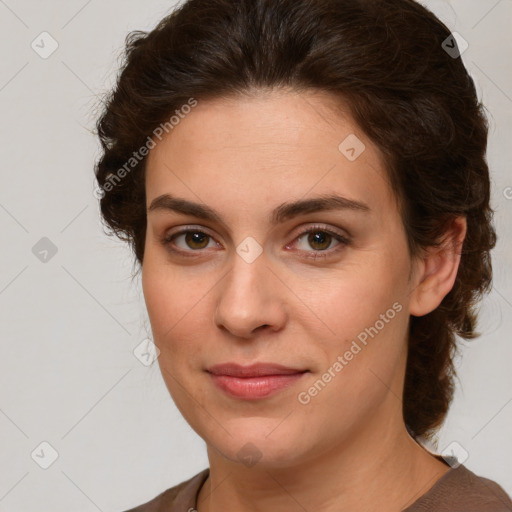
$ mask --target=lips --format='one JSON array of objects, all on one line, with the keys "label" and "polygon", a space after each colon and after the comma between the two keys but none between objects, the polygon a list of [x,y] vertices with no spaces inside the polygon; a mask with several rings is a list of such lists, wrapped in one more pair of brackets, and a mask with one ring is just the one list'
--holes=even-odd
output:
[{"label": "lips", "polygon": [[227,363],[213,366],[207,370],[214,375],[223,375],[227,376],[245,378],[266,376],[279,375],[288,375],[306,372],[308,370],[296,369],[275,364],[269,363],[259,363],[248,366],[244,366],[234,363]]},{"label": "lips", "polygon": [[244,366],[234,363],[227,363],[213,366],[207,370],[216,386],[230,397],[248,400],[252,400],[266,398],[286,388],[293,384],[303,376],[309,370],[298,369],[270,363],[259,363],[248,366]]}]

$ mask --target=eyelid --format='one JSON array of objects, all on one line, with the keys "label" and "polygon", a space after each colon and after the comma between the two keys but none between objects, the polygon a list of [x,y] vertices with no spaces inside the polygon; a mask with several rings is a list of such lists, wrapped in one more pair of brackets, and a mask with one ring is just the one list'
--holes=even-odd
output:
[{"label": "eyelid", "polygon": [[293,238],[292,242],[298,238],[310,233],[310,232],[321,231],[331,235],[332,236],[340,238],[344,243],[350,243],[351,239],[350,235],[346,231],[342,232],[339,228],[332,227],[329,225],[318,223],[314,223],[306,228],[301,227],[297,233],[293,235],[292,234]]},{"label": "eyelid", "polygon": [[206,234],[212,238],[216,237],[211,233],[209,229],[204,226],[200,225],[191,224],[189,225],[183,225],[176,228],[176,231],[167,232],[163,235],[162,239],[169,239],[173,237],[178,235],[185,234],[188,232],[200,232]]}]

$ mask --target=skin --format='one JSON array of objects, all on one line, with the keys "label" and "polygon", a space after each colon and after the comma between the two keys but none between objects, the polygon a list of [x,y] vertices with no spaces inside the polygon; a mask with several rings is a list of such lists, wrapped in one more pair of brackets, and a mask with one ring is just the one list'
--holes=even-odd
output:
[{"label": "skin", "polygon": [[[206,441],[211,474],[199,493],[198,512],[243,511],[289,511],[402,510],[425,492],[450,468],[411,439],[403,422],[401,398],[405,371],[409,315],[424,315],[436,308],[453,285],[459,263],[459,250],[467,229],[464,218],[457,219],[446,234],[446,244],[415,259],[410,258],[402,222],[378,149],[328,93],[279,90],[235,98],[201,101],[150,153],[147,160],[146,193],[148,209],[155,198],[167,194],[206,205],[216,211],[223,221],[211,221],[161,208],[149,210],[142,275],[143,290],[155,342],[160,350],[159,365],[170,394],[187,422]],[[245,365],[263,361],[309,370],[298,382],[267,399],[248,401],[228,397],[214,385],[206,369],[215,364],[234,361]],[[329,210],[303,214],[272,225],[268,219],[273,209],[284,203],[332,193],[367,204],[370,210]],[[350,347],[359,334],[374,324],[397,302],[402,308],[307,405],[299,402],[298,394],[309,389]],[[365,151],[354,161],[349,161],[337,147],[351,133],[365,143]],[[264,251],[250,264],[235,251],[246,237],[253,237]],[[186,227],[210,235],[199,242],[182,235],[166,246],[161,239]],[[350,239],[346,245],[332,237],[316,242],[303,233],[311,227],[317,232],[333,231]],[[250,442],[260,458],[252,466],[240,460],[239,453],[246,453]],[[190,258],[171,251],[171,247],[194,255]],[[323,252],[328,258],[308,258]]]}]

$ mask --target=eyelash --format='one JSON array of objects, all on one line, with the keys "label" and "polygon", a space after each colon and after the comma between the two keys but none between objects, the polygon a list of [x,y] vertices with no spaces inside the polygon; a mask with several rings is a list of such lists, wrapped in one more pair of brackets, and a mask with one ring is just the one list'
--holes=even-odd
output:
[{"label": "eyelash", "polygon": [[[324,233],[332,237],[340,243],[332,249],[305,251],[299,250],[299,252],[306,253],[305,257],[314,260],[327,258],[338,252],[351,243],[348,238],[338,233],[319,225],[315,225],[302,232],[294,238],[293,242],[297,241],[311,233]],[[190,233],[198,233],[203,234],[212,239],[214,238],[200,229],[194,228],[187,228],[178,232],[167,235],[161,239],[161,243],[174,253],[193,258],[201,257],[201,254],[188,254],[191,253],[200,253],[204,251],[202,249],[185,251],[180,249],[176,249],[171,247],[173,241],[180,236]],[[287,244],[287,247],[291,244]]]}]

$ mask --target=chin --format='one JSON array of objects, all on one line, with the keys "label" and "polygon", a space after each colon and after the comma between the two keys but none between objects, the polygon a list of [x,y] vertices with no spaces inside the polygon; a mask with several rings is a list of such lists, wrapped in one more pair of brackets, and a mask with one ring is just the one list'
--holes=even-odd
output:
[{"label": "chin", "polygon": [[304,433],[294,429],[292,424],[287,428],[283,425],[279,425],[283,418],[277,420],[273,418],[252,417],[250,418],[240,418],[224,423],[231,436],[224,431],[209,432],[208,436],[198,431],[199,435],[204,439],[208,446],[230,461],[241,464],[249,468],[255,467],[259,469],[284,468],[297,464],[303,459],[308,459],[307,454],[316,450],[310,437],[305,437]]}]

